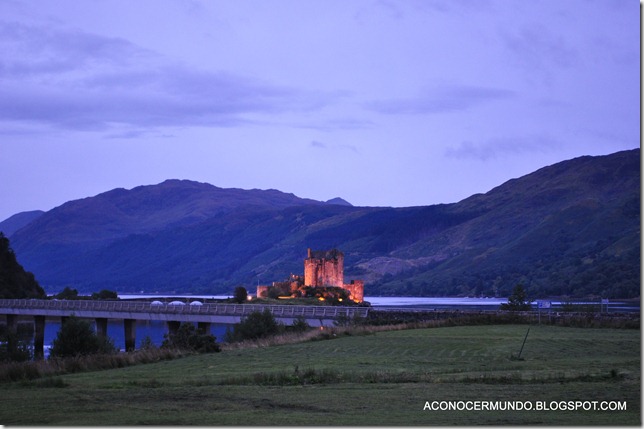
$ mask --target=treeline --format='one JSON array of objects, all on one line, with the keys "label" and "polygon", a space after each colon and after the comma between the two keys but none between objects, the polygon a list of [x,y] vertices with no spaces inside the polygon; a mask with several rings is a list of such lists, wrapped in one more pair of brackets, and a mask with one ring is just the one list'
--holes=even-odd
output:
[{"label": "treeline", "polygon": [[90,295],[79,295],[78,290],[70,287],[65,287],[62,291],[57,294],[53,295],[52,299],[67,300],[117,300],[118,296],[117,292],[105,289],[104,289],[99,292],[95,292]]}]

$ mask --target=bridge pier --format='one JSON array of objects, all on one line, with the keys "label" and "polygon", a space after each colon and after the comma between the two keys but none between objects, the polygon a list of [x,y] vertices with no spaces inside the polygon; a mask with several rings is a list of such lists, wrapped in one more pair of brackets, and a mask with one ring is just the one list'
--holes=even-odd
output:
[{"label": "bridge pier", "polygon": [[6,316],[6,320],[7,332],[9,333],[13,333],[13,334],[17,333],[17,319],[16,315],[11,314],[7,314]]},{"label": "bridge pier", "polygon": [[198,322],[197,327],[197,331],[202,334],[210,334],[211,332],[211,323],[207,322]]},{"label": "bridge pier", "polygon": [[103,338],[107,336],[107,325],[108,319],[106,318],[97,318],[95,319],[96,327],[96,332],[99,337],[103,337]]},{"label": "bridge pier", "polygon": [[10,314],[6,314],[7,342],[8,350],[14,350],[17,345],[16,343],[17,339],[17,319],[16,315]]},{"label": "bridge pier", "polygon": [[132,319],[124,319],[125,346],[125,351],[127,352],[135,350],[135,334],[136,320]]},{"label": "bridge pier", "polygon": [[181,322],[177,321],[168,321],[167,324],[169,332],[169,334],[176,334],[181,324]]},{"label": "bridge pier", "polygon": [[45,326],[45,316],[34,316],[34,360],[40,360],[44,359],[44,348]]}]

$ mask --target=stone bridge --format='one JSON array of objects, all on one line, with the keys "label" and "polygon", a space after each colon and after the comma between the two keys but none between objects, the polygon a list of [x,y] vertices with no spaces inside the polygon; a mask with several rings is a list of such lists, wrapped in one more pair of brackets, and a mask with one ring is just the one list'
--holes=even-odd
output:
[{"label": "stone bridge", "polygon": [[296,318],[303,317],[310,326],[328,326],[333,324],[334,319],[340,316],[352,317],[356,316],[365,317],[369,309],[365,307],[281,305],[241,304],[218,304],[184,305],[168,303],[133,301],[50,300],[0,299],[0,314],[6,315],[7,325],[10,330],[16,330],[17,318],[33,317],[34,325],[34,355],[42,358],[44,350],[44,330],[46,318],[60,318],[63,322],[71,315],[85,319],[94,319],[96,323],[96,330],[99,335],[107,335],[107,319],[120,319],[124,321],[125,341],[125,349],[129,351],[135,349],[135,324],[137,320],[156,320],[167,321],[170,332],[176,330],[182,322],[197,323],[200,330],[209,332],[211,323],[228,324],[237,323],[251,312],[269,310],[277,320],[290,326]]}]

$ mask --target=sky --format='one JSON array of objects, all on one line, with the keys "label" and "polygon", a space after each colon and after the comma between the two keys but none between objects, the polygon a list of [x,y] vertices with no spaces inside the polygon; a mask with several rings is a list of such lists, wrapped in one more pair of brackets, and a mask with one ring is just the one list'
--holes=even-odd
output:
[{"label": "sky", "polygon": [[389,0],[146,0],[30,1],[2,0],[0,10],[0,220],[22,211],[51,209],[70,200],[92,196],[112,189],[154,184],[170,179],[190,179],[226,188],[275,189],[320,201],[340,196],[355,205],[404,207],[456,202],[551,164],[584,155],[602,155],[640,147],[640,4],[634,0]]}]

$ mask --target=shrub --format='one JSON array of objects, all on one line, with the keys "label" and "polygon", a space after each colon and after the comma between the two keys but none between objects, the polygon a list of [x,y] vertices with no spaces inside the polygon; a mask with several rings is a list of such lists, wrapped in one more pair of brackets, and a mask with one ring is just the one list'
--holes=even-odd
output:
[{"label": "shrub", "polygon": [[276,321],[273,315],[267,308],[262,312],[256,311],[252,312],[242,319],[240,323],[234,325],[232,331],[226,331],[226,342],[237,342],[247,340],[253,340],[270,336],[275,335],[284,331],[284,326]]},{"label": "shrub", "polygon": [[203,353],[220,352],[220,347],[216,342],[216,338],[211,334],[200,333],[192,323],[182,323],[176,332],[165,334],[161,348],[175,348],[183,350],[193,351],[199,353]]},{"label": "shrub", "polygon": [[91,325],[87,322],[77,318],[71,315],[62,325],[55,339],[53,340],[50,352],[50,358],[61,357],[69,357],[96,354],[109,354],[117,352],[109,337],[99,337],[94,331]]},{"label": "shrub", "polygon": [[153,343],[152,339],[149,335],[144,337],[140,344],[139,349],[146,350],[155,349],[157,348],[155,344]]},{"label": "shrub", "polygon": [[346,327],[349,326],[355,326],[366,325],[367,323],[366,319],[358,314],[351,317],[345,314],[337,315],[333,323],[336,326]]},{"label": "shrub", "polygon": [[291,327],[291,330],[295,332],[304,332],[310,329],[311,329],[304,316],[298,316],[294,321]]},{"label": "shrub", "polygon": [[18,332],[6,332],[0,339],[0,361],[7,361],[22,362],[31,360],[33,356],[30,346],[30,339]]}]

